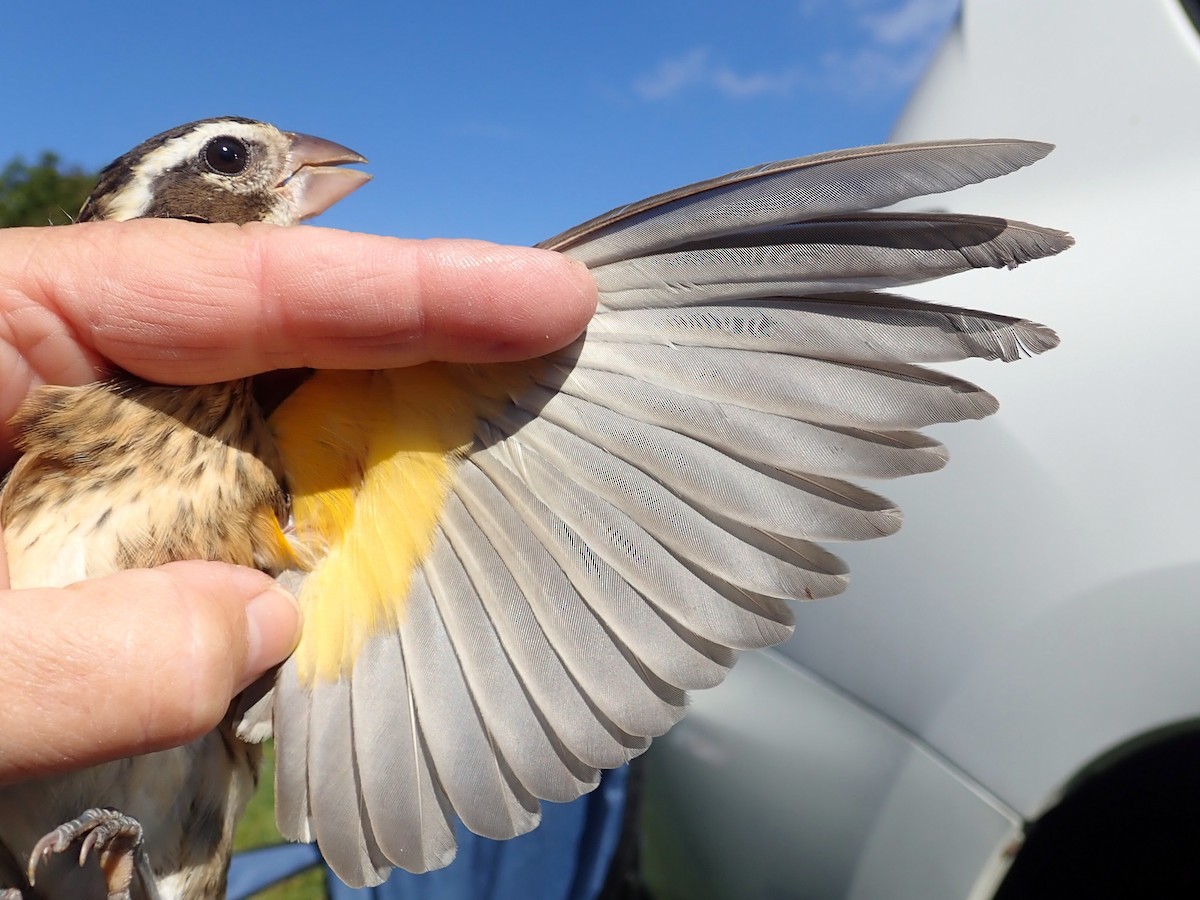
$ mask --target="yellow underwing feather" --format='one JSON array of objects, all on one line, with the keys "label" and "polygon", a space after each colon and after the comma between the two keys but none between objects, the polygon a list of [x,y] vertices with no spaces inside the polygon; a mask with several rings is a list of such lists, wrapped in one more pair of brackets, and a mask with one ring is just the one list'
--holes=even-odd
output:
[{"label": "yellow underwing feather", "polygon": [[306,625],[296,654],[301,680],[335,679],[348,670],[365,639],[383,629],[394,629],[401,622],[413,572],[431,548],[434,527],[442,511],[456,465],[472,443],[479,415],[507,394],[513,378],[497,377],[501,371],[525,380],[529,366],[467,367],[433,363],[405,369],[381,371],[323,371],[313,374],[271,417],[290,492],[296,543],[317,562],[299,592]]}]

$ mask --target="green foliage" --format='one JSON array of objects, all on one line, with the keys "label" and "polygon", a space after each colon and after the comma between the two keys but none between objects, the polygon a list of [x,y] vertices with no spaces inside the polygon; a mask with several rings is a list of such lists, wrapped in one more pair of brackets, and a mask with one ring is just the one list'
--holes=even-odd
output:
[{"label": "green foliage", "polygon": [[35,164],[27,164],[19,157],[9,162],[0,172],[0,227],[53,225],[71,222],[96,182],[96,176],[76,167],[64,167],[58,156],[51,152],[44,152]]},{"label": "green foliage", "polygon": [[[283,841],[275,825],[273,780],[274,770],[274,751],[273,742],[264,746],[264,757],[258,792],[250,803],[235,835],[235,851],[276,844]],[[324,885],[323,869],[314,869],[256,895],[256,900],[323,900],[326,896]]]}]

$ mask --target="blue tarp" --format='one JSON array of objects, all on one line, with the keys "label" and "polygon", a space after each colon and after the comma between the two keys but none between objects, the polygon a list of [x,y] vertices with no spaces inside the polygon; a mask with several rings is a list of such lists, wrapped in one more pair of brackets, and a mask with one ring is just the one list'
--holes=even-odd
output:
[{"label": "blue tarp", "polygon": [[[543,823],[530,833],[508,841],[494,841],[474,835],[458,825],[459,851],[454,863],[443,869],[418,876],[398,870],[383,885],[355,890],[347,887],[330,874],[328,880],[329,900],[593,900],[601,890],[620,837],[624,810],[628,773],[625,767],[605,773],[598,789],[569,804],[542,803]],[[228,900],[243,900],[276,882],[322,862],[314,845],[282,845],[238,854],[231,865],[228,883]]]}]

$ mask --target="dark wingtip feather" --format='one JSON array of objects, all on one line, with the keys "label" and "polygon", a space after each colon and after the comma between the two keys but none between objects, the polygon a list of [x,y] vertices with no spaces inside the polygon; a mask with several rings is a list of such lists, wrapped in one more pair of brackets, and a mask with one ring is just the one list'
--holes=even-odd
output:
[{"label": "dark wingtip feather", "polygon": [[1065,231],[1030,224],[1024,222],[1008,220],[1008,233],[1012,236],[1012,240],[1005,243],[1002,248],[1007,252],[999,262],[1010,269],[1034,260],[1057,255],[1073,246],[1075,242],[1073,237]]},{"label": "dark wingtip feather", "polygon": [[1060,344],[1060,338],[1054,330],[1041,324],[1026,320],[1021,320],[1013,324],[1013,328],[1015,337],[1017,341],[1017,352],[999,357],[1005,362],[1011,362],[1027,356],[1031,357],[1055,348]]},{"label": "dark wingtip feather", "polygon": [[[1054,147],[1046,142],[1003,139],[942,140],[907,144],[889,144],[852,148],[762,164],[668,191],[614,209],[537,244],[541,248],[573,253],[591,266],[656,251],[661,237],[673,234],[683,240],[700,239],[722,232],[721,224],[729,210],[712,209],[700,218],[708,223],[700,226],[680,220],[660,221],[682,206],[694,211],[729,199],[727,192],[734,189],[741,216],[770,194],[786,201],[773,213],[760,208],[753,225],[769,225],[788,220],[885,207],[904,199],[938,193],[1009,174],[1043,159]],[[796,210],[796,216],[777,215],[783,209]],[[625,235],[614,244],[611,239],[615,233]],[[746,195],[738,186],[753,186]],[[644,228],[653,219],[657,224]]]}]

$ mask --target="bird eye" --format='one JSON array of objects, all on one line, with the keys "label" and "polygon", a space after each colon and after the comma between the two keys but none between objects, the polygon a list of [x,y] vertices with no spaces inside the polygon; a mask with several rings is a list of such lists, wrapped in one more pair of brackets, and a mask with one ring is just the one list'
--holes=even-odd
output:
[{"label": "bird eye", "polygon": [[226,175],[236,175],[245,170],[249,160],[249,152],[246,146],[241,140],[228,136],[222,136],[213,139],[206,145],[203,153],[205,162],[215,172]]}]

